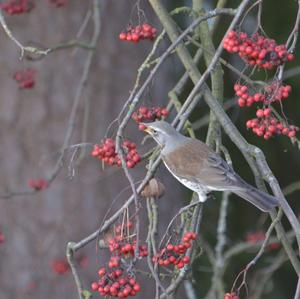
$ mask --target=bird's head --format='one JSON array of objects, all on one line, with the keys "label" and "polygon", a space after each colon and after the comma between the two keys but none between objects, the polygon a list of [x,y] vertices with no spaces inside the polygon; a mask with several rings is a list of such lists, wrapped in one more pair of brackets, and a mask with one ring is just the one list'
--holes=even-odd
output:
[{"label": "bird's head", "polygon": [[174,137],[177,138],[183,137],[180,133],[175,130],[170,124],[164,121],[154,121],[156,122],[147,123],[143,123],[143,124],[146,128],[143,130],[146,132],[161,146],[164,147],[168,145],[169,144],[173,143]]}]

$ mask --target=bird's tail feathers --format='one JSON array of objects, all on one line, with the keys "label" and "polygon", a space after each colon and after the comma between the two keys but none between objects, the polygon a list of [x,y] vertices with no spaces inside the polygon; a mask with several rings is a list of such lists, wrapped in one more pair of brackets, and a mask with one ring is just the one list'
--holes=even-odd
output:
[{"label": "bird's tail feathers", "polygon": [[274,208],[279,205],[279,201],[275,197],[257,189],[251,186],[248,186],[250,187],[244,189],[238,190],[234,190],[233,192],[244,199],[251,203],[261,210],[265,212],[269,212],[274,211]]}]

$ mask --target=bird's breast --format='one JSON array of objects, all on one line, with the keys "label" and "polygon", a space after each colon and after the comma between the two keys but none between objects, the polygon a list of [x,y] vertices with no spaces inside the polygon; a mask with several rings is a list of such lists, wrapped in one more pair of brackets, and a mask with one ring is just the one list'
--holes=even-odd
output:
[{"label": "bird's breast", "polygon": [[176,173],[174,173],[164,158],[163,160],[164,164],[170,173],[182,184],[189,189],[197,193],[208,193],[210,190],[198,182],[189,180],[185,178],[177,176]]}]

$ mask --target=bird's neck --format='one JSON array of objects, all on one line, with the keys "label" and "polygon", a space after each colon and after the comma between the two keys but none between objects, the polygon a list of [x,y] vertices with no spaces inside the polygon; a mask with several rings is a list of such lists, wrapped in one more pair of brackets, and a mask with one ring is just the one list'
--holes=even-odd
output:
[{"label": "bird's neck", "polygon": [[176,148],[177,148],[184,144],[189,138],[186,137],[180,134],[177,135],[173,137],[173,136],[167,141],[162,150],[162,154],[165,155],[173,151],[175,147]]}]

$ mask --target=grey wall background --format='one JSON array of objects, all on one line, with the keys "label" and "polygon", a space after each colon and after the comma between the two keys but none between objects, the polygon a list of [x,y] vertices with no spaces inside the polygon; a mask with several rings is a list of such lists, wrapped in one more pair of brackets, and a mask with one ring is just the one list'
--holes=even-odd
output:
[{"label": "grey wall background", "polygon": [[[71,273],[59,276],[51,271],[51,262],[57,258],[64,258],[67,241],[78,241],[98,228],[111,202],[129,184],[120,170],[108,168],[103,172],[100,162],[90,157],[89,153],[77,169],[73,180],[68,179],[67,167],[71,157],[67,156],[66,165],[48,190],[28,198],[23,196],[0,201],[0,229],[5,234],[6,242],[0,246],[0,298],[76,298],[75,287]],[[9,40],[1,29],[0,34],[0,136],[1,140],[0,151],[0,191],[2,195],[7,190],[23,190],[26,186],[29,178],[44,177],[54,165],[58,151],[63,142],[71,107],[82,71],[87,51],[70,49],[58,51],[38,61],[18,61],[19,53],[15,44]],[[81,102],[72,143],[79,143],[82,125],[84,97],[89,97],[91,104],[91,113],[88,126],[88,142],[98,142],[103,138],[107,127],[118,114],[134,83],[137,69],[145,57],[151,46],[150,41],[135,45],[118,41],[118,33],[126,27],[131,8],[135,1],[101,1],[101,33],[87,86]],[[38,1],[35,9],[30,13],[6,18],[9,26],[17,38],[23,43],[36,42],[45,46],[53,46],[74,38],[82,23],[92,1],[70,1],[66,7],[59,9],[52,8],[46,1]],[[97,276],[97,270],[105,260],[105,255],[98,253],[95,242],[83,249],[84,254],[88,256],[88,266],[81,271],[86,288]],[[157,79],[164,84],[156,84],[145,94],[145,101],[156,105],[167,100],[166,93],[172,82],[172,78],[166,66]],[[12,79],[13,71],[31,66],[37,70],[36,87],[31,90],[18,90],[16,82]],[[171,212],[175,212],[180,200],[179,185],[175,184],[160,205],[162,212],[168,214],[163,221],[166,225]],[[128,135],[132,141],[140,142],[143,136],[133,126]],[[142,165],[132,172],[137,179],[141,179],[146,170]],[[92,23],[82,35],[82,41],[89,41],[92,30]],[[115,209],[126,199],[129,193],[125,192],[118,200]],[[143,285],[145,292],[140,296],[147,297],[147,289],[152,293],[151,284]],[[146,4],[145,11],[149,19],[153,19],[150,8]],[[164,182],[169,185],[175,182],[166,174]],[[171,206],[167,200],[168,196],[173,201]]]}]

